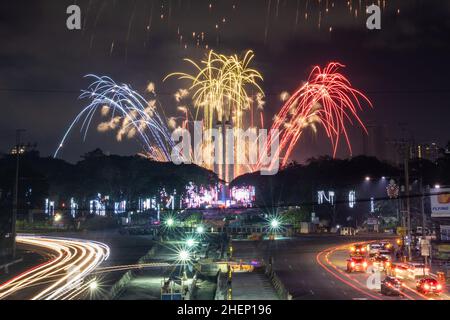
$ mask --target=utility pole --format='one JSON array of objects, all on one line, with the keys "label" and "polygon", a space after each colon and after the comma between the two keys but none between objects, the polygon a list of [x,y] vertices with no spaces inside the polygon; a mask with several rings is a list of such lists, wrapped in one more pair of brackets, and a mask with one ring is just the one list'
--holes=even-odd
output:
[{"label": "utility pole", "polygon": [[[421,199],[422,227],[422,241],[426,241],[426,224],[425,205],[425,198],[423,184],[423,179],[421,175],[420,180],[420,185]],[[425,267],[427,267],[428,261],[428,256],[425,255],[424,258],[424,263]],[[427,185],[426,190],[427,192],[427,194],[429,189]]]},{"label": "utility pole", "polygon": [[16,255],[16,236],[17,234],[16,229],[16,225],[18,206],[18,195],[19,173],[19,162],[22,145],[21,147],[21,134],[26,130],[22,129],[16,129],[16,144],[15,148],[16,156],[16,163],[15,180],[13,192],[12,216],[12,238],[13,242],[12,251],[12,258],[15,259]]},{"label": "utility pole", "polygon": [[409,155],[410,145],[408,142],[404,147],[404,163],[405,185],[406,207],[407,228],[408,242],[408,260],[410,261],[412,257],[411,256],[411,223],[410,202],[410,198],[409,171]]},{"label": "utility pole", "polygon": [[[410,194],[409,171],[409,163],[411,144],[411,139],[402,139],[400,140],[392,140],[388,142],[394,145],[397,149],[401,158],[403,157],[404,176],[405,182],[405,188],[404,193],[406,204],[401,203],[404,210],[401,210],[402,214],[402,227],[406,227],[407,234],[408,240],[408,258],[410,261],[412,257],[411,250],[411,222],[410,199]],[[405,126],[401,123],[401,127]]]}]

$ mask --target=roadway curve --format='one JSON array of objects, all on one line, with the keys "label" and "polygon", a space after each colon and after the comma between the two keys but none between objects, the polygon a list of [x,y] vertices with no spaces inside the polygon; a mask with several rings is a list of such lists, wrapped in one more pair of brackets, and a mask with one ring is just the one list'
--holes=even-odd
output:
[{"label": "roadway curve", "polygon": [[356,242],[364,242],[383,239],[382,237],[370,236],[345,237],[334,235],[306,235],[291,239],[268,241],[233,241],[234,257],[237,260],[249,261],[253,259],[262,259],[267,262],[272,256],[274,264],[274,270],[293,298],[297,300],[358,300],[437,299],[449,299],[448,292],[440,297],[424,296],[417,292],[413,281],[405,281],[407,285],[405,297],[388,297],[368,288],[367,283],[368,274],[345,273],[349,245]]},{"label": "roadway curve", "polygon": [[[408,279],[404,279],[405,289],[403,296],[399,296],[395,297],[382,295],[380,292],[369,288],[367,283],[371,275],[368,273],[352,273],[350,274],[346,272],[346,260],[348,257],[349,245],[342,245],[328,248],[318,253],[316,257],[317,263],[328,273],[338,280],[364,295],[369,299],[382,300],[397,300],[401,299],[416,300],[450,300],[448,293],[444,293],[439,296],[431,295],[425,295],[417,291],[415,287],[415,281]],[[383,278],[383,274],[382,272],[381,281]]]},{"label": "roadway curve", "polygon": [[19,235],[17,239],[18,244],[34,249],[41,252],[43,251],[51,255],[51,259],[20,274],[0,285],[0,299],[62,300],[69,299],[75,299],[87,291],[93,279],[85,281],[85,278],[90,274],[104,261],[108,258],[110,250],[108,246],[99,242],[67,238],[60,238],[30,235]]}]

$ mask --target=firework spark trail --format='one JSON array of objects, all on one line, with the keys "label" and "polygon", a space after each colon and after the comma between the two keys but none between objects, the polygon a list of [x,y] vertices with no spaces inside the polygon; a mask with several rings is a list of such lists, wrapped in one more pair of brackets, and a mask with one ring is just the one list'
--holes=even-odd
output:
[{"label": "firework spark trail", "polygon": [[[345,65],[335,62],[331,62],[323,70],[319,66],[314,67],[307,81],[289,98],[275,118],[272,129],[279,129],[280,142],[273,158],[282,157],[282,166],[286,165],[294,147],[300,138],[305,128],[310,127],[314,129],[317,123],[322,125],[331,143],[333,150],[333,156],[336,156],[337,148],[343,134],[350,153],[352,153],[351,145],[346,126],[348,121],[351,125],[355,120],[367,132],[365,126],[358,115],[358,110],[362,110],[361,100],[365,101],[371,108],[372,105],[368,98],[361,92],[353,88],[347,78],[337,70]],[[269,138],[265,150],[267,155],[271,142]],[[260,170],[262,166],[261,158],[255,169]],[[275,164],[271,162],[270,169]]]},{"label": "firework spark trail", "polygon": [[158,112],[156,106],[155,94],[153,92],[153,99],[148,102],[142,96],[125,84],[118,85],[110,78],[105,76],[87,75],[86,77],[94,79],[93,83],[80,95],[80,99],[87,98],[91,101],[76,117],[70,125],[54,155],[55,158],[64,145],[71,131],[77,124],[81,122],[81,132],[84,132],[84,141],[94,116],[99,109],[103,116],[108,115],[111,111],[111,120],[100,124],[97,130],[102,131],[118,129],[117,138],[120,141],[125,136],[132,138],[137,135],[140,139],[144,147],[145,151],[152,159],[160,161],[171,161],[170,152],[174,145],[170,132],[165,122]]},{"label": "firework spark trail", "polygon": [[[232,124],[234,129],[243,129],[244,125],[244,115],[246,111],[250,110],[250,105],[253,100],[249,92],[251,87],[256,89],[256,99],[260,108],[263,106],[263,100],[264,96],[263,91],[257,82],[263,80],[262,75],[255,69],[249,67],[254,57],[253,51],[248,50],[242,58],[236,55],[227,56],[218,54],[211,50],[206,59],[200,62],[199,64],[189,59],[184,60],[195,67],[195,73],[191,74],[178,72],[170,74],[163,80],[174,76],[181,80],[187,80],[192,82],[188,92],[192,92],[192,99],[197,112],[196,117],[197,119],[199,111],[203,111],[203,121],[205,129],[213,129],[217,124],[224,123]],[[235,166],[235,172],[238,173],[238,166]],[[211,163],[210,158],[205,161]],[[240,153],[237,149],[235,154]]]},{"label": "firework spark trail", "polygon": [[260,101],[264,95],[262,90],[257,81],[262,79],[262,75],[256,70],[248,67],[254,56],[253,51],[247,51],[242,60],[237,55],[227,56],[218,54],[213,51],[210,51],[206,60],[202,61],[198,64],[189,59],[184,59],[194,66],[196,70],[195,74],[179,73],[181,72],[169,74],[165,79],[175,76],[179,78],[189,80],[192,84],[188,91],[193,92],[192,96],[194,104],[197,109],[197,113],[202,110],[206,128],[212,128],[214,125],[214,120],[221,121],[228,121],[230,117],[234,117],[234,127],[242,127],[242,112],[249,109],[251,99],[245,86],[253,86],[261,96]]}]

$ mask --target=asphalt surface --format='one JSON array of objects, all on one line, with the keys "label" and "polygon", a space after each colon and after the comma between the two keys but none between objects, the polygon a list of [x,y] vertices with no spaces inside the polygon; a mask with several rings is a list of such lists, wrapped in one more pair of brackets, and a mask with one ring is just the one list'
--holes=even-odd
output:
[{"label": "asphalt surface", "polygon": [[400,297],[391,297],[383,296],[376,291],[367,287],[367,279],[371,274],[349,274],[345,273],[346,260],[348,256],[348,245],[355,242],[379,239],[384,235],[349,237],[343,237],[335,235],[311,235],[290,239],[270,241],[233,241],[234,257],[237,260],[241,259],[247,261],[254,259],[263,260],[266,264],[272,259],[275,272],[278,276],[294,299],[299,300],[360,300],[423,299],[444,299],[449,296],[443,295],[442,297],[424,296],[415,292],[414,281],[406,281],[407,287],[405,291],[406,296]]},{"label": "asphalt surface", "polygon": [[71,299],[88,290],[90,286],[95,280],[91,279],[85,282],[85,278],[103,262],[109,257],[109,247],[101,243],[87,240],[82,240],[66,238],[54,238],[46,236],[20,235],[17,238],[17,242],[25,246],[32,246],[48,252],[48,253],[54,256],[47,261],[28,270],[12,278],[6,282],[0,285],[0,299],[28,299],[37,300],[44,299],[48,300],[63,299]]}]

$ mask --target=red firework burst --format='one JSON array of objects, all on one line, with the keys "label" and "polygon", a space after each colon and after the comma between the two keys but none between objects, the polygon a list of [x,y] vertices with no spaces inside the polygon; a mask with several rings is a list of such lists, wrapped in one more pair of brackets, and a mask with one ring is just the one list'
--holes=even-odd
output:
[{"label": "red firework burst", "polygon": [[[352,148],[346,127],[347,123],[353,124],[355,120],[367,132],[366,128],[358,115],[358,110],[362,110],[361,100],[365,101],[371,108],[372,105],[368,98],[361,92],[353,88],[350,82],[345,76],[338,72],[339,68],[346,67],[338,62],[332,62],[322,69],[318,66],[314,67],[306,83],[299,88],[283,106],[275,118],[272,129],[279,129],[280,142],[278,150],[274,150],[276,157],[282,157],[282,166],[286,165],[292,151],[302,134],[305,128],[319,124],[323,127],[331,143],[335,157],[341,136],[344,136],[349,152],[352,153]],[[270,138],[266,146],[266,151],[270,149]],[[261,162],[257,167],[261,170]]]}]

